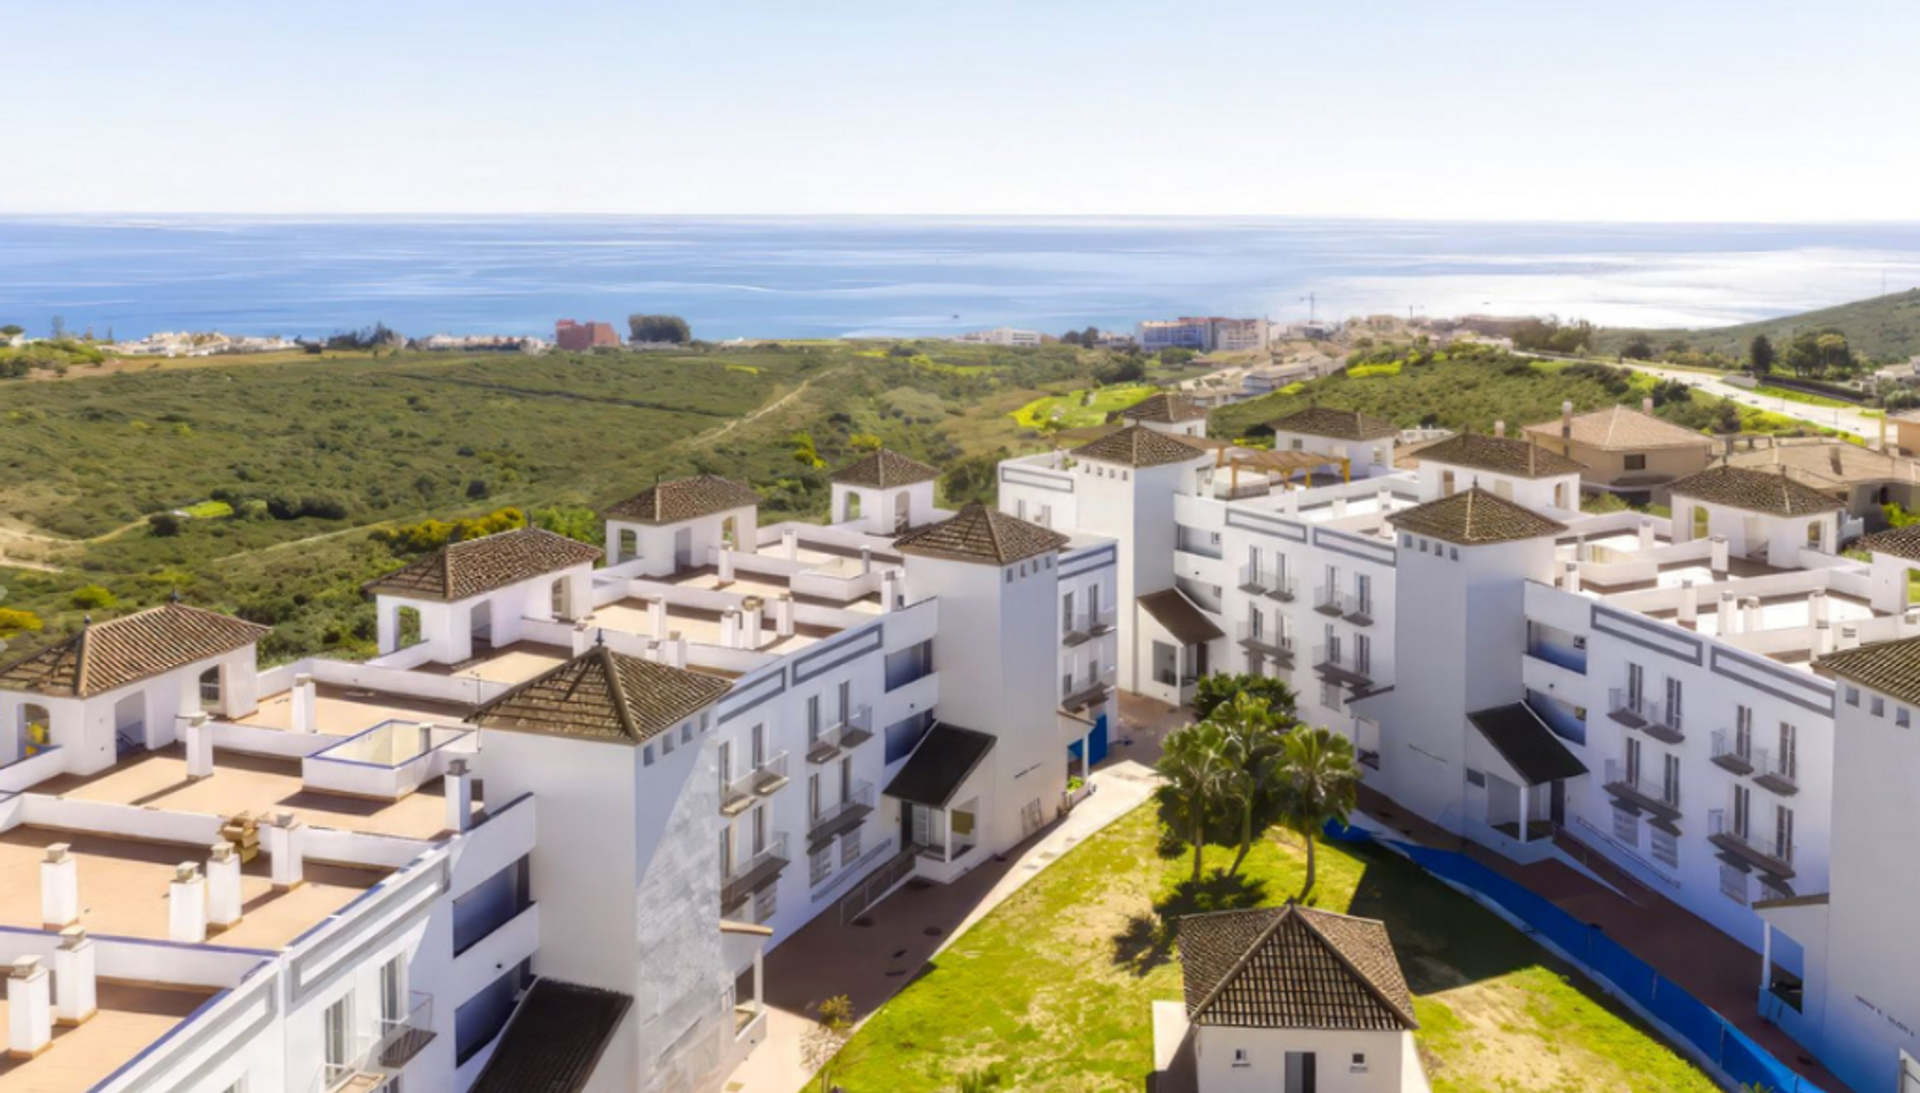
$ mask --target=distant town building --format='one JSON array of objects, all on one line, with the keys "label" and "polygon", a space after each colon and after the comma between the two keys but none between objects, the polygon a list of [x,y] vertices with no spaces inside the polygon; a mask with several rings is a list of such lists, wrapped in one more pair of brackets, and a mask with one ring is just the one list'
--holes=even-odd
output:
[{"label": "distant town building", "polygon": [[417,339],[412,344],[412,348],[430,351],[479,351],[537,353],[547,349],[548,343],[538,337],[503,335],[452,335],[443,333]]},{"label": "distant town building", "polygon": [[1137,334],[1140,346],[1149,353],[1171,348],[1184,348],[1202,352],[1214,351],[1235,352],[1256,351],[1267,347],[1270,334],[1266,319],[1235,319],[1215,317],[1183,317],[1175,320],[1151,320],[1138,323]]},{"label": "distant town building", "polygon": [[134,356],[196,357],[238,353],[268,352],[295,348],[296,343],[282,337],[230,336],[217,331],[193,332],[155,332],[140,340],[115,342],[110,348],[115,354]]},{"label": "distant town building", "polygon": [[610,324],[603,322],[580,323],[570,319],[561,319],[556,325],[555,344],[559,349],[569,351],[583,351],[599,347],[620,345],[619,335]]},{"label": "distant town building", "polygon": [[1004,327],[998,327],[993,329],[964,333],[953,340],[964,343],[1027,347],[1042,345],[1043,335],[1037,331]]}]

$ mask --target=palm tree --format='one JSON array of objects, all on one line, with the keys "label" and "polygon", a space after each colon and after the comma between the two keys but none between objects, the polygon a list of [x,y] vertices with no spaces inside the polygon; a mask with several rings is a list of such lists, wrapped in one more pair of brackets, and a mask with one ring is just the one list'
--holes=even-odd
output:
[{"label": "palm tree", "polygon": [[1212,722],[1200,722],[1175,731],[1165,738],[1159,769],[1165,781],[1158,793],[1169,824],[1186,835],[1193,849],[1193,880],[1197,883],[1201,877],[1203,853],[1209,823],[1219,812],[1226,780],[1231,770],[1224,733],[1220,726]]},{"label": "palm tree", "polygon": [[1303,902],[1316,882],[1316,834],[1330,819],[1344,823],[1356,804],[1360,778],[1351,741],[1327,728],[1300,726],[1286,736],[1282,761],[1282,776],[1288,797],[1286,810],[1289,825],[1302,836],[1307,852],[1306,879],[1299,898]]},{"label": "palm tree", "polygon": [[[1291,720],[1274,710],[1263,697],[1242,692],[1228,702],[1216,708],[1210,720],[1221,728],[1230,770],[1225,780],[1225,802],[1239,811],[1239,847],[1227,875],[1236,875],[1256,838],[1256,813],[1269,803],[1272,790],[1281,779],[1284,744]],[[1258,826],[1263,829],[1270,820],[1264,818]]]}]

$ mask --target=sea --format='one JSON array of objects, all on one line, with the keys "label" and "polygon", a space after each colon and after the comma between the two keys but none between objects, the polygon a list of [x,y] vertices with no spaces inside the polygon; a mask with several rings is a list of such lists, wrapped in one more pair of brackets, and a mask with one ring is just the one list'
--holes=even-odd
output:
[{"label": "sea", "polygon": [[703,338],[937,336],[1002,325],[1056,332],[1090,326],[1124,330],[1140,320],[1200,314],[1333,319],[1384,312],[1407,315],[1538,314],[1612,325],[1695,327],[1739,323],[1920,286],[1920,223],[1817,225],[1494,223],[1258,218],[561,217],[359,218],[182,216],[0,217],[0,324],[18,323],[40,337],[58,320],[70,331],[129,339],[159,331],[218,330],[236,334],[318,336],[383,323],[405,334],[550,334],[557,318],[614,322],[636,312],[678,314]]}]

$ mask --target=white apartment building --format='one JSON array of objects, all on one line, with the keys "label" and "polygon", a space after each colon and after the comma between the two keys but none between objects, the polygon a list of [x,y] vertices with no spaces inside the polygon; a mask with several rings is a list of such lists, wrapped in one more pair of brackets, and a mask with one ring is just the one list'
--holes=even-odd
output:
[{"label": "white apartment building", "polygon": [[765,1033],[763,955],[819,914],[851,917],[912,878],[951,882],[1072,807],[1068,768],[1103,751],[1116,661],[1114,544],[974,506],[954,514],[933,507],[933,469],[881,450],[834,475],[832,525],[759,524],[752,490],[711,475],[657,485],[607,510],[611,565],[593,548],[532,528],[450,545],[374,582],[380,655],[362,664],[315,658],[261,671],[254,656],[265,629],[179,603],[107,621],[0,671],[0,959],[10,964],[0,1085],[109,1091],[350,1090],[715,1090]]},{"label": "white apartment building", "polygon": [[1263,318],[1182,317],[1174,320],[1152,320],[1139,322],[1136,328],[1137,342],[1144,351],[1152,353],[1169,348],[1186,348],[1201,352],[1240,352],[1264,350],[1270,343],[1269,323]]},{"label": "white apartment building", "polygon": [[1042,344],[1044,339],[1042,333],[1038,331],[1003,327],[998,327],[986,330],[970,332],[955,336],[955,341],[966,343],[1021,347],[1036,347]]},{"label": "white apartment building", "polygon": [[[1302,718],[1347,732],[1359,748],[1368,787],[1426,820],[1523,863],[1551,858],[1662,894],[1765,956],[1763,1006],[1813,1004],[1815,973],[1827,997],[1850,997],[1835,981],[1900,933],[1871,916],[1901,905],[1904,874],[1882,859],[1854,872],[1884,878],[1853,904],[1855,956],[1834,958],[1842,930],[1822,910],[1840,860],[1833,833],[1849,813],[1897,832],[1908,797],[1887,787],[1861,794],[1837,772],[1835,683],[1815,666],[1920,634],[1920,611],[1908,605],[1908,549],[1884,543],[1869,565],[1837,553],[1857,528],[1838,498],[1780,473],[1720,465],[1671,483],[1673,518],[1578,511],[1583,466],[1530,438],[1464,434],[1418,449],[1416,469],[1395,469],[1398,429],[1350,411],[1315,406],[1275,423],[1272,451],[1131,426],[1074,449],[1003,462],[999,505],[1029,510],[1045,496],[1058,526],[1112,537],[1119,563],[1120,686],[1177,704],[1206,670],[1243,670],[1285,678],[1297,693]],[[1920,1026],[1910,992],[1888,983],[1875,995],[1878,1045]],[[1876,1055],[1880,1077],[1855,1088],[1896,1090],[1897,1052]],[[1907,712],[1896,690],[1862,707],[1891,720]]]}]

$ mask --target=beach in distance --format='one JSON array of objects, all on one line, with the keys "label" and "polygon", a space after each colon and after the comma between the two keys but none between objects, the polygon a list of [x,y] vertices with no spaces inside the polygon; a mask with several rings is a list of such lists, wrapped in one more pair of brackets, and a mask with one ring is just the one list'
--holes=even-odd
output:
[{"label": "beach in distance", "polygon": [[0,218],[0,316],[43,336],[57,315],[69,330],[131,338],[166,329],[312,337],[382,322],[406,334],[550,334],[557,318],[621,322],[633,311],[681,314],[707,339],[943,335],[1002,324],[1051,332],[1199,313],[1294,319],[1364,315],[1558,314],[1608,325],[1705,326],[1767,318],[1920,285],[1920,224],[1755,225],[1495,223],[1250,218],[461,217],[387,219],[93,216]]}]

